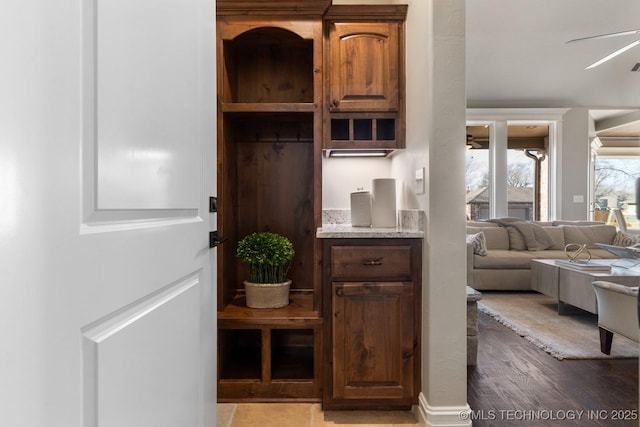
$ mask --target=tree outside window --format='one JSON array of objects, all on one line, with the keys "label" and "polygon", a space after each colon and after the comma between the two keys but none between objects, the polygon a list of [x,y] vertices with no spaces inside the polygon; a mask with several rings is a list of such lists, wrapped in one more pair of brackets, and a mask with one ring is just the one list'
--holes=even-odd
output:
[{"label": "tree outside window", "polygon": [[635,205],[639,201],[635,200],[634,187],[635,179],[640,177],[640,157],[627,157],[621,158],[597,156],[595,160],[594,186],[595,214],[595,219],[614,224],[614,218],[611,214],[611,209],[616,208],[621,209],[629,228],[640,228],[640,222],[635,216]]}]

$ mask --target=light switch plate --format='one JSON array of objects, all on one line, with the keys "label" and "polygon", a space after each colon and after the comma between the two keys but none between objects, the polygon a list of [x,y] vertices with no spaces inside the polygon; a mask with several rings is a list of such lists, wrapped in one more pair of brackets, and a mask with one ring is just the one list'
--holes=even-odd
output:
[{"label": "light switch plate", "polygon": [[418,169],[417,169],[415,173],[415,192],[417,195],[424,194],[425,192],[425,168],[423,167]]}]

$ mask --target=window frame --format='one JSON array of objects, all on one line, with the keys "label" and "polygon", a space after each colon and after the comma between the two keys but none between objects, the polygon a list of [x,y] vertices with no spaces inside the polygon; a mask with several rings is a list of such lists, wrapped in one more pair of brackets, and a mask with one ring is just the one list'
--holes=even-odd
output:
[{"label": "window frame", "polygon": [[547,216],[549,220],[558,218],[560,208],[558,185],[561,180],[561,172],[557,166],[561,164],[562,142],[562,118],[569,109],[467,109],[467,115],[466,126],[489,126],[489,218],[508,217],[507,183],[507,132],[508,126],[539,125],[549,126],[549,143],[548,156],[549,160],[548,183],[548,209]]}]

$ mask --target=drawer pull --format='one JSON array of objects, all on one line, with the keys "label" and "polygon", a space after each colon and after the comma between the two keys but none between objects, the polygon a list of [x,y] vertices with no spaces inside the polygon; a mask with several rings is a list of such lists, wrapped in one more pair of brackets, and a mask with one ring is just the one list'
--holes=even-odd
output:
[{"label": "drawer pull", "polygon": [[344,290],[341,288],[336,290],[336,295],[340,297],[344,295]]},{"label": "drawer pull", "polygon": [[362,264],[365,266],[378,266],[383,265],[382,260],[384,258],[375,258],[377,259],[373,259],[365,261]]}]

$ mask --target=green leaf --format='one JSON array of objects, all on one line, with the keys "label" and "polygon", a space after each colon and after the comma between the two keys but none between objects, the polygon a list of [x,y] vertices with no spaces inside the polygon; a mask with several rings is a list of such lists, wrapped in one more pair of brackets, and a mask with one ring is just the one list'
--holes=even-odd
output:
[{"label": "green leaf", "polygon": [[281,235],[270,232],[255,232],[245,237],[239,242],[236,255],[242,261],[249,264],[249,281],[257,283],[281,283],[285,281],[292,260],[295,254],[293,246],[289,239]]}]

